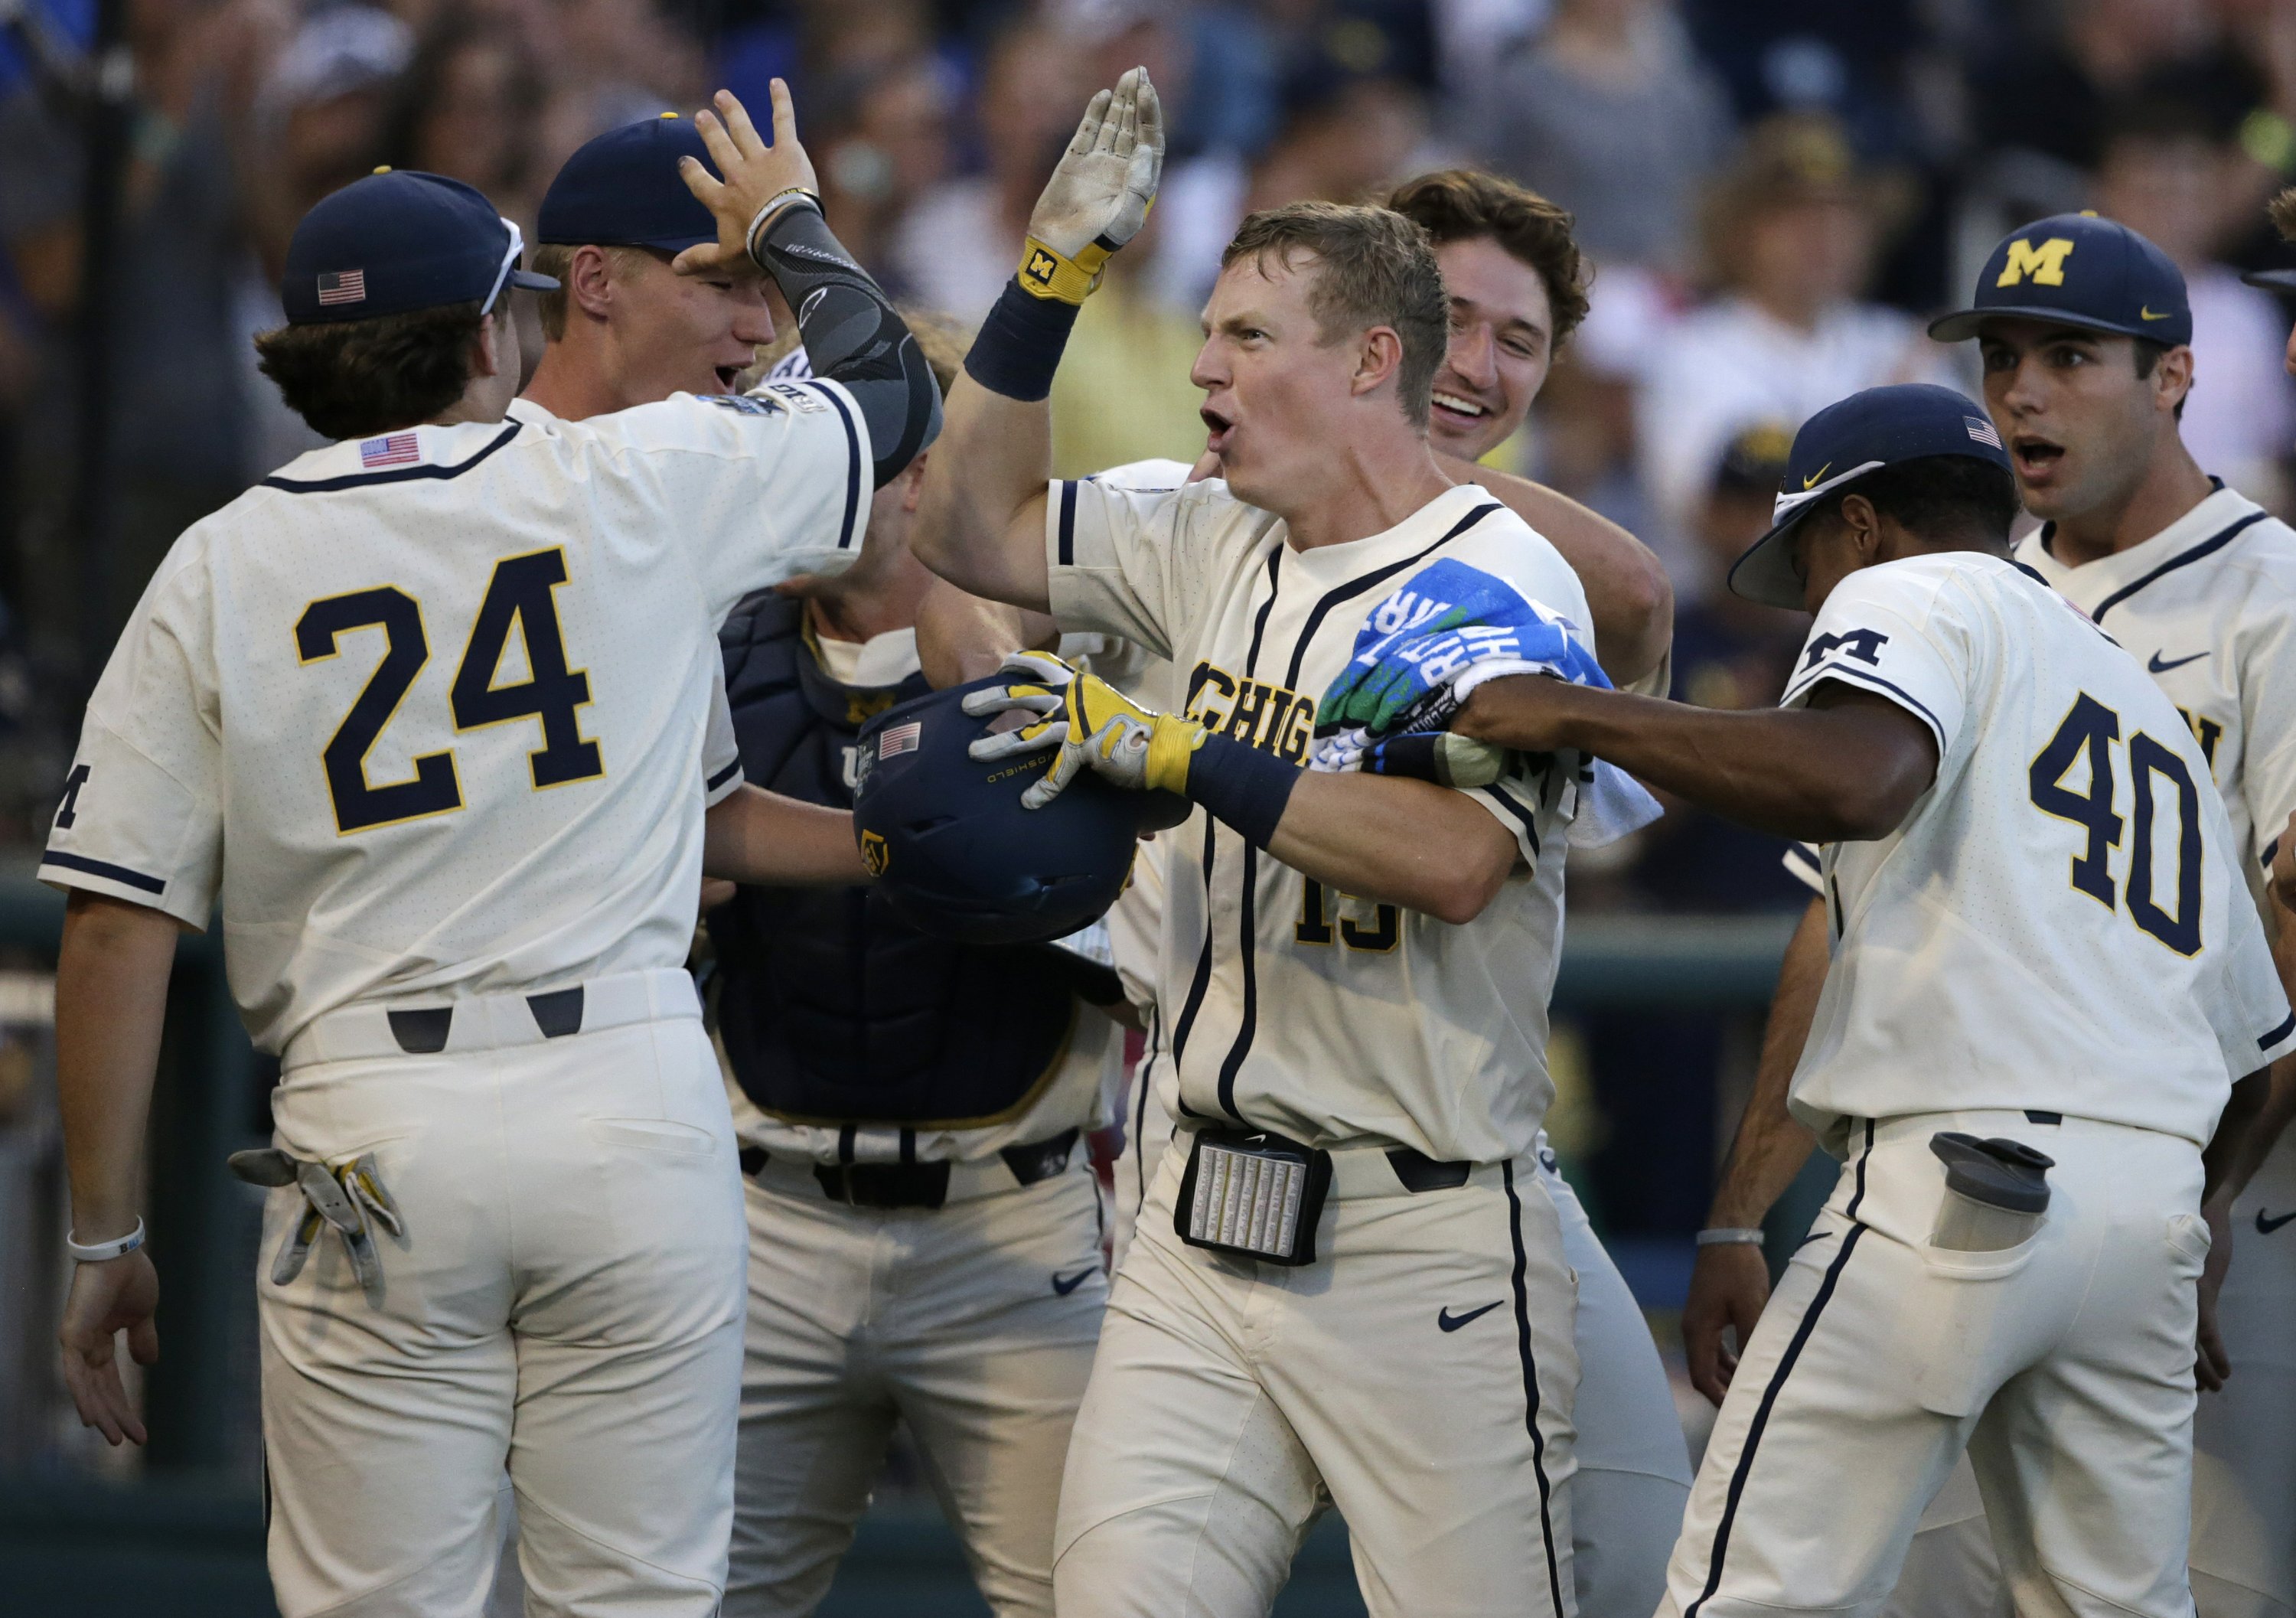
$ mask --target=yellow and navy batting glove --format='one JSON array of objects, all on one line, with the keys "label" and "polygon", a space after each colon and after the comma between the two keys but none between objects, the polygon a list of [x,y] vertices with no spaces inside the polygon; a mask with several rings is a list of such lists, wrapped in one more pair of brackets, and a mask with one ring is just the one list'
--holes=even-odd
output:
[{"label": "yellow and navy batting glove", "polygon": [[1133,790],[1161,789],[1185,793],[1191,760],[1207,737],[1202,725],[1180,716],[1158,713],[1134,702],[1104,681],[1047,653],[1021,652],[1008,655],[999,671],[1013,678],[1013,683],[974,693],[964,700],[963,710],[976,718],[1018,710],[1037,715],[1034,721],[972,743],[970,756],[986,761],[1057,748],[1051,768],[1022,794],[1023,806],[1037,809],[1050,802],[1087,766],[1117,784]]}]

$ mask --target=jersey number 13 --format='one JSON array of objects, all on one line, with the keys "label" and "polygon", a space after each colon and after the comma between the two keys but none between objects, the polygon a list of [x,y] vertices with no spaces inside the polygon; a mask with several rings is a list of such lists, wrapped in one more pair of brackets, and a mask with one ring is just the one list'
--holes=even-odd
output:
[{"label": "jersey number 13", "polygon": [[[586,672],[569,668],[552,591],[569,578],[562,549],[553,548],[498,562],[472,629],[449,697],[457,732],[531,717],[539,720],[543,745],[529,754],[532,786],[537,790],[603,775],[600,749],[579,735],[577,710],[591,700]],[[430,657],[418,603],[396,587],[380,587],[323,599],[308,606],[294,628],[299,656],[307,664],[337,656],[339,637],[351,630],[379,626],[385,633],[385,652],[373,674],[321,754],[339,831],[346,834],[459,809],[463,804],[452,752],[445,749],[416,757],[410,779],[378,785],[368,781],[365,761]],[[514,624],[521,634],[529,678],[512,686],[495,684]]]}]

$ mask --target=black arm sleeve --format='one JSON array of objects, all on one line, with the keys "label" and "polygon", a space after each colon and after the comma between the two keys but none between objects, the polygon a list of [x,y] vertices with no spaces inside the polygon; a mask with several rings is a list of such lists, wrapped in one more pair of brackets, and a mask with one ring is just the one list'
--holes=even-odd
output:
[{"label": "black arm sleeve", "polygon": [[937,436],[942,423],[939,389],[914,339],[880,288],[836,240],[816,206],[799,201],[782,209],[755,244],[761,266],[775,280],[793,310],[814,374],[839,382],[853,395],[865,420],[875,455],[874,482],[881,489],[908,465]]}]

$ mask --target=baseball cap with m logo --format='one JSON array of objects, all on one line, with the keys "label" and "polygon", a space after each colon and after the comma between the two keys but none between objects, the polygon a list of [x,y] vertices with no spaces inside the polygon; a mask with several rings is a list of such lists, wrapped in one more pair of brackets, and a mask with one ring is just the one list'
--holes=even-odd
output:
[{"label": "baseball cap with m logo", "polygon": [[2171,348],[2190,343],[2193,320],[2184,276],[2157,245],[2122,224],[2087,214],[2062,214],[2036,221],[2013,231],[1993,248],[1979,274],[1971,306],[1939,316],[1927,328],[1932,339],[1956,342],[1976,336],[1988,318],[2021,318],[2137,338]]}]

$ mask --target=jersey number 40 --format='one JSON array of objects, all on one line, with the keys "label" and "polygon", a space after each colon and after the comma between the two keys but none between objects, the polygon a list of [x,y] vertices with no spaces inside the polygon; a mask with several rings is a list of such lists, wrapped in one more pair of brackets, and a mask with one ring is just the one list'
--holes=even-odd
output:
[{"label": "jersey number 40", "polygon": [[[2127,752],[2133,792],[2133,843],[2126,883],[2127,913],[2136,927],[2182,956],[2194,956],[2201,949],[2202,847],[2199,792],[2185,760],[2148,734],[2137,731],[2128,739]],[[2087,834],[2086,850],[2070,862],[2070,885],[2112,910],[2117,907],[2116,884],[2107,867],[2107,853],[2123,841],[2124,817],[2114,811],[2115,772],[2112,745],[2120,736],[2120,716],[2082,692],[2053,737],[2030,764],[2029,782],[2031,801],[2045,813],[2084,826]],[[2155,871],[2156,776],[2173,788],[2177,818],[2174,913],[2161,907]],[[2074,792],[2063,783],[2085,754],[2087,792]]]},{"label": "jersey number 40", "polygon": [[[576,711],[591,700],[586,672],[569,668],[552,590],[569,578],[562,549],[552,549],[504,559],[496,564],[472,629],[449,699],[457,732],[531,717],[539,719],[543,745],[529,754],[531,782],[537,791],[604,774],[597,744],[580,736]],[[463,803],[451,750],[416,756],[412,778],[379,785],[368,781],[365,761],[430,658],[419,604],[396,587],[381,587],[319,600],[308,606],[294,628],[299,659],[307,664],[336,656],[339,637],[349,630],[379,626],[385,632],[385,654],[321,754],[339,831],[347,834],[459,809]],[[524,645],[529,678],[512,686],[495,684],[514,625]]]}]

